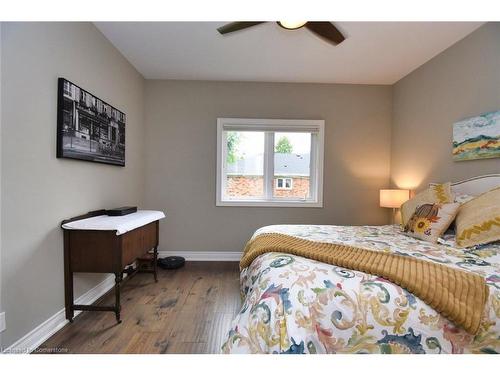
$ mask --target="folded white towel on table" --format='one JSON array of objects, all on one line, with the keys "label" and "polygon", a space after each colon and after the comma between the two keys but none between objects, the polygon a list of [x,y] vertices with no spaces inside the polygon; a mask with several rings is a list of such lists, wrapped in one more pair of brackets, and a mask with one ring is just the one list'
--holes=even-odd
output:
[{"label": "folded white towel on table", "polygon": [[134,229],[164,218],[165,214],[161,211],[147,210],[138,210],[137,212],[122,216],[112,216],[102,215],[66,223],[61,226],[65,229],[74,230],[116,230],[116,235],[121,235]]}]

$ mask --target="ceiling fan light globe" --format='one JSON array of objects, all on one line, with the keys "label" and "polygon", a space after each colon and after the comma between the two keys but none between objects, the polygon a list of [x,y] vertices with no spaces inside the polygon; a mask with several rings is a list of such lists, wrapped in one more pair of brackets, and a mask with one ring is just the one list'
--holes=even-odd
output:
[{"label": "ceiling fan light globe", "polygon": [[286,29],[292,30],[301,28],[302,27],[308,22],[306,21],[293,21],[287,20],[289,21],[278,21],[278,24],[282,27]]}]

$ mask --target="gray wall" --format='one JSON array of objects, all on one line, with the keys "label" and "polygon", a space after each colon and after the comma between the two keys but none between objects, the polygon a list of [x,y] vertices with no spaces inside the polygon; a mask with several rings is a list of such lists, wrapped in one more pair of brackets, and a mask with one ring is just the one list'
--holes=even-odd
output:
[{"label": "gray wall", "polygon": [[[146,173],[145,202],[148,207],[167,211],[167,218],[161,225],[160,250],[179,251],[240,251],[255,229],[264,225],[282,223],[361,224],[385,224],[389,218],[387,210],[378,207],[378,190],[389,185],[390,140],[392,94],[390,86],[223,82],[175,81],[147,81],[145,92],[146,142]],[[215,207],[216,137],[216,117],[292,118],[305,119],[325,119],[324,208],[275,208]]]},{"label": "gray wall", "polygon": [[[6,312],[7,328],[3,336],[3,345],[8,346],[64,307],[62,231],[58,228],[61,220],[92,209],[142,203],[144,174],[143,169],[143,78],[91,23],[4,23],[2,30],[2,74],[1,91],[9,94],[2,96],[2,122],[1,145],[2,179],[1,193],[3,204],[2,208],[1,247],[2,302]],[[126,168],[72,160],[56,159],[56,122],[57,80],[60,76],[68,78],[126,113],[127,119]],[[101,281],[103,276],[80,275],[75,281],[75,298]]]},{"label": "gray wall", "polygon": [[500,160],[496,159],[454,162],[452,158],[452,124],[458,120],[489,111],[500,110],[500,23],[488,23],[437,56],[395,84],[394,89],[391,172],[393,184],[400,187],[419,188],[429,181],[453,181],[484,174],[500,172]]}]

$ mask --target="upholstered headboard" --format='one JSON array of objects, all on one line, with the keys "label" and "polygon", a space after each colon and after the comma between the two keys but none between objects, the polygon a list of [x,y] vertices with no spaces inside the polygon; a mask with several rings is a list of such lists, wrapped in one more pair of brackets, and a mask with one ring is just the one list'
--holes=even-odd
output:
[{"label": "upholstered headboard", "polygon": [[455,194],[466,194],[476,196],[492,189],[496,187],[500,186],[500,174],[492,174],[488,175],[479,176],[464,180],[452,183],[452,189]]}]

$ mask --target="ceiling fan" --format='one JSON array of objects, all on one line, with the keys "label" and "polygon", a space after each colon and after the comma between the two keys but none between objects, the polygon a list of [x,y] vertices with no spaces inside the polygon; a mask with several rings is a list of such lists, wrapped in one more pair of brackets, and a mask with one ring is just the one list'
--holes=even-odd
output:
[{"label": "ceiling fan", "polygon": [[[324,21],[308,21],[310,22],[303,21],[299,22],[291,21],[277,21],[277,24],[281,27],[287,30],[295,30],[304,27],[311,31],[320,37],[335,45],[340,43],[346,39],[341,32],[330,22]],[[265,21],[259,21],[255,22],[232,22],[222,26],[216,30],[221,34],[225,34],[248,28],[260,24],[267,22]]]}]

